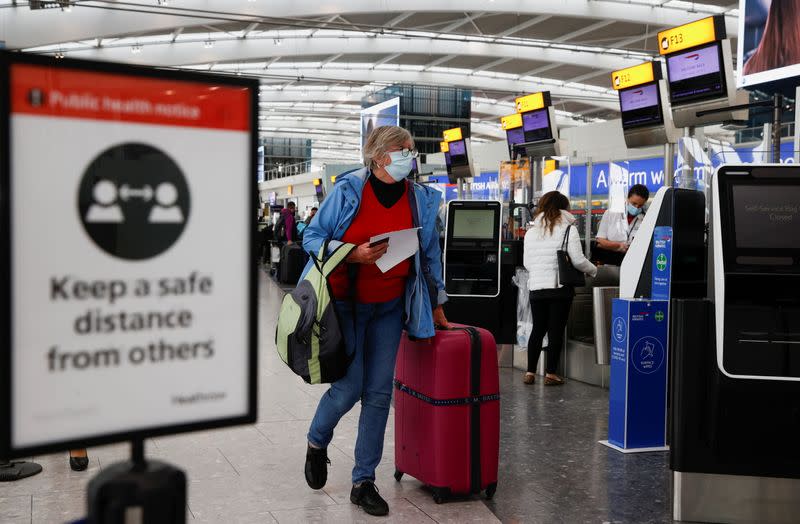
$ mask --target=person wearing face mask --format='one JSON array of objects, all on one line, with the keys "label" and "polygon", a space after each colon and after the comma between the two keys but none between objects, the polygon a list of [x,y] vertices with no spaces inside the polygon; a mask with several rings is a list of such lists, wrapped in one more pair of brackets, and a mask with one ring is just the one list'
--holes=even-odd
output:
[{"label": "person wearing face mask", "polygon": [[609,264],[620,265],[645,216],[644,207],[649,197],[649,190],[643,184],[636,184],[629,189],[625,213],[606,211],[601,219],[596,237],[597,243],[597,251],[595,255],[596,260]]},{"label": "person wearing face mask", "polygon": [[[345,377],[333,384],[321,398],[307,436],[305,475],[309,487],[319,490],[326,486],[328,461],[327,450],[339,421],[359,400],[361,404],[350,500],[369,514],[379,516],[388,514],[390,508],[375,486],[375,471],[382,458],[384,436],[392,393],[395,362],[402,331],[406,330],[411,338],[426,339],[435,336],[435,326],[448,327],[442,306],[447,299],[442,278],[441,252],[436,222],[441,195],[437,190],[407,181],[417,154],[410,132],[396,126],[381,126],[371,132],[364,147],[364,168],[337,177],[333,191],[325,200],[304,233],[303,248],[316,255],[327,241],[330,252],[344,242],[357,246],[329,280],[347,349],[353,358]],[[419,252],[383,273],[374,263],[387,252],[388,244],[370,245],[370,238],[376,235],[419,226]]]}]

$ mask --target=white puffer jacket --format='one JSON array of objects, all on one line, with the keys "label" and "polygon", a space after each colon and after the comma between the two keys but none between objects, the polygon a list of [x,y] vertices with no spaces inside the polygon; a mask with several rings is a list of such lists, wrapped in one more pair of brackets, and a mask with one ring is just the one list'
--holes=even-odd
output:
[{"label": "white puffer jacket", "polygon": [[579,270],[590,276],[596,276],[597,269],[584,255],[581,247],[579,233],[573,225],[575,217],[567,211],[562,210],[560,220],[553,229],[552,235],[543,225],[542,214],[534,220],[532,229],[528,230],[524,238],[524,265],[529,273],[528,286],[529,290],[551,289],[563,287],[558,282],[558,268],[556,252],[560,249],[567,227],[571,228],[567,247],[567,251],[574,266]]}]

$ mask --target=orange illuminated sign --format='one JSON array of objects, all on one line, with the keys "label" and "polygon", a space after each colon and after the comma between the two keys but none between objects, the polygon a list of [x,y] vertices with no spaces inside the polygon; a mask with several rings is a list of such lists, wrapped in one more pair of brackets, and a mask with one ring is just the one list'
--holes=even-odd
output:
[{"label": "orange illuminated sign", "polygon": [[448,142],[444,141],[440,142],[440,150],[442,153],[449,152],[449,146]]},{"label": "orange illuminated sign", "polygon": [[513,129],[517,128],[522,127],[522,117],[520,113],[515,113],[515,114],[502,117],[501,120],[502,129],[507,130]]},{"label": "orange illuminated sign", "polygon": [[463,137],[461,127],[457,128],[449,129],[443,132],[443,137],[445,142],[451,142],[461,140]]},{"label": "orange illuminated sign", "polygon": [[545,107],[547,101],[545,96],[545,92],[540,92],[520,97],[515,100],[517,112],[520,113],[537,110]]},{"label": "orange illuminated sign", "polygon": [[653,62],[647,62],[642,64],[621,70],[612,73],[612,87],[616,90],[623,89],[655,81],[656,77]]},{"label": "orange illuminated sign", "polygon": [[659,51],[661,55],[669,54],[724,39],[726,38],[725,25],[725,21],[723,15],[719,15],[703,19],[658,33]]}]

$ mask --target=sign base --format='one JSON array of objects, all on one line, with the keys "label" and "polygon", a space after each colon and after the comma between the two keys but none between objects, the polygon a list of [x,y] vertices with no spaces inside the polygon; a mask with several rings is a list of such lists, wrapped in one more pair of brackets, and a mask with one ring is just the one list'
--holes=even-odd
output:
[{"label": "sign base", "polygon": [[15,461],[13,462],[0,463],[0,482],[11,482],[31,477],[42,472],[42,466],[36,463],[23,461]]},{"label": "sign base", "polygon": [[654,452],[665,452],[670,450],[669,446],[656,447],[636,448],[630,448],[626,449],[618,446],[611,443],[607,440],[602,440],[597,442],[598,443],[625,454],[643,453]]}]

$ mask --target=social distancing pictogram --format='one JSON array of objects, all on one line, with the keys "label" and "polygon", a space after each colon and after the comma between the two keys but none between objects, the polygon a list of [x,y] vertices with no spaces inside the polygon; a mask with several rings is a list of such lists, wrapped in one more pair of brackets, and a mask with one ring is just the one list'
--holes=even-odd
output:
[{"label": "social distancing pictogram", "polygon": [[164,152],[154,146],[136,143],[116,145],[103,152],[91,162],[82,177],[78,194],[78,209],[85,231],[97,247],[114,257],[131,260],[145,260],[162,254],[176,243],[186,227],[190,210],[190,195],[186,180],[177,163]]}]

